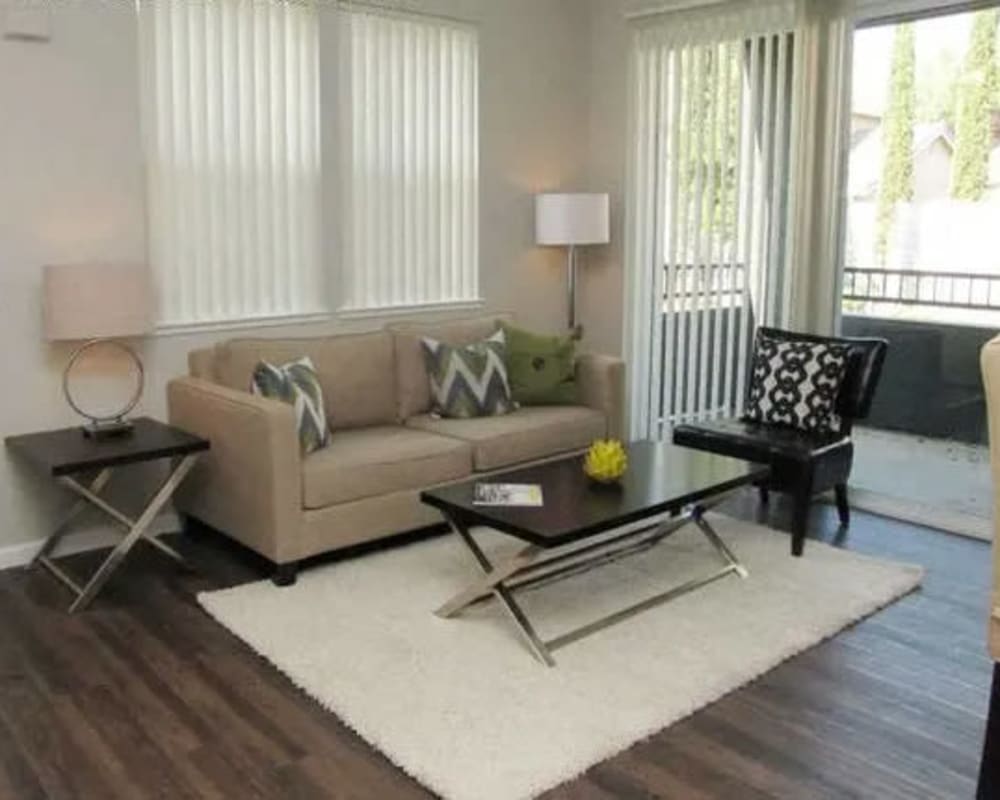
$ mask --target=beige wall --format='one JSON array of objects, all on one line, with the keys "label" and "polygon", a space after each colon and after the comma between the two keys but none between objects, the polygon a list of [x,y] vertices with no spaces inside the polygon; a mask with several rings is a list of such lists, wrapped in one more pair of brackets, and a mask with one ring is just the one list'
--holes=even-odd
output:
[{"label": "beige wall", "polygon": [[594,191],[605,191],[610,194],[612,211],[611,244],[587,251],[580,291],[580,317],[587,330],[586,347],[596,351],[620,354],[622,345],[623,283],[626,162],[628,125],[628,103],[627,92],[629,31],[625,12],[639,7],[637,0],[590,0],[590,55],[588,81],[589,110],[588,133],[588,183]]},{"label": "beige wall", "polygon": [[[5,435],[76,423],[60,396],[59,378],[69,348],[43,343],[40,308],[41,264],[96,259],[143,260],[145,252],[143,165],[140,145],[135,21],[127,5],[90,1],[54,5],[51,42],[35,44],[0,39],[0,319],[5,390],[0,401],[0,434]],[[513,309],[528,325],[558,329],[565,312],[561,253],[534,248],[532,193],[545,189],[574,188],[586,183],[587,139],[587,70],[588,20],[579,0],[413,0],[406,7],[430,7],[477,21],[481,27],[481,264],[484,295],[489,309]],[[64,498],[4,453],[0,458],[0,565],[16,545],[43,537]],[[184,371],[187,350],[233,334],[219,332],[153,337],[139,343],[150,377],[142,411],[163,417],[165,381]],[[335,320],[305,329],[317,333],[349,327]],[[351,323],[353,328],[379,326],[382,319]]]}]

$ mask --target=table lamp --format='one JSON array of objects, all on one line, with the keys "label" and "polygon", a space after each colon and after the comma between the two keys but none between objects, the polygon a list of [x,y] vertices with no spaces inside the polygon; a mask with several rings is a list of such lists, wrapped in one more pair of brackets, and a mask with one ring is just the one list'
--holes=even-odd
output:
[{"label": "table lamp", "polygon": [[[132,425],[127,418],[141,398],[144,385],[144,371],[142,363],[136,352],[118,338],[142,335],[153,329],[154,312],[150,275],[145,267],[130,265],[97,264],[44,266],[43,280],[44,326],[48,341],[83,341],[70,358],[63,372],[63,393],[70,407],[88,421],[82,428],[83,435],[97,439],[126,435],[132,432]],[[71,375],[73,368],[87,352],[98,347],[113,347],[125,353],[134,365],[137,374],[136,389],[119,410],[109,414],[93,414],[83,408],[71,392]]]},{"label": "table lamp", "polygon": [[576,323],[576,246],[609,243],[609,194],[591,193],[543,193],[535,196],[536,243],[545,246],[567,246],[568,308],[568,327],[575,339],[582,337],[582,327]]}]

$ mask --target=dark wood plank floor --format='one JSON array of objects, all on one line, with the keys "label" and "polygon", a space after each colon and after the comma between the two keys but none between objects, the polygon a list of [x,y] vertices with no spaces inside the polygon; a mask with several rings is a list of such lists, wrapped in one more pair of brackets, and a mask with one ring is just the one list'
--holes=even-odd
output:
[{"label": "dark wood plank floor", "polygon": [[[198,566],[198,574],[185,573],[141,547],[89,612],[71,617],[62,612],[69,598],[47,575],[20,569],[0,573],[0,798],[421,798],[431,796],[212,621],[196,606],[194,592],[258,578],[258,562],[212,535],[179,542]],[[924,564],[930,570],[923,590],[776,669],[751,684],[546,795],[549,800],[628,798],[880,798],[970,798],[974,791],[991,668],[984,645],[989,559],[988,545],[856,513],[852,529],[838,542],[851,549]],[[835,513],[819,505],[813,527],[819,537],[837,541]],[[730,512],[752,518],[759,513],[750,496],[733,503]],[[778,503],[770,511],[772,525],[787,525],[787,509]],[[74,557],[76,569],[93,565],[94,554]]]}]

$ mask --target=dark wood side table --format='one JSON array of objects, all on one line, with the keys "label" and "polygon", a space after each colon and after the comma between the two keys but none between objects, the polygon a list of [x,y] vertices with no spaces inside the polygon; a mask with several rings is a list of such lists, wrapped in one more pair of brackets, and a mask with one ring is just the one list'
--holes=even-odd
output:
[{"label": "dark wood side table", "polygon": [[[45,542],[34,561],[49,571],[72,591],[76,597],[69,610],[73,612],[87,607],[136,543],[142,539],[180,563],[184,563],[181,555],[148,531],[149,526],[193,467],[199,455],[210,448],[209,441],[144,416],[135,420],[132,435],[100,441],[85,437],[78,427],[6,437],[5,443],[8,448],[79,496],[80,500],[71,508],[67,517]],[[54,551],[81,512],[89,506],[97,508],[119,524],[125,531],[122,539],[86,583],[81,586],[54,561]],[[135,520],[112,506],[101,495],[116,468],[165,458],[175,459],[172,471]],[[73,477],[82,473],[97,473],[87,486]]]}]

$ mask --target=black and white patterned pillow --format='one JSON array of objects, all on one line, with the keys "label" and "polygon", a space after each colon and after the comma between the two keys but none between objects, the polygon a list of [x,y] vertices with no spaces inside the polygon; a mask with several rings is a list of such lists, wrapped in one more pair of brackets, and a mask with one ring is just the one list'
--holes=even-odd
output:
[{"label": "black and white patterned pillow", "polygon": [[774,424],[780,424],[811,432],[832,432],[840,429],[841,421],[835,410],[848,362],[849,349],[843,345],[781,339],[758,331],[752,364],[751,381],[744,415],[746,419]]}]

